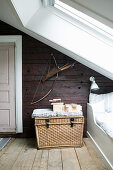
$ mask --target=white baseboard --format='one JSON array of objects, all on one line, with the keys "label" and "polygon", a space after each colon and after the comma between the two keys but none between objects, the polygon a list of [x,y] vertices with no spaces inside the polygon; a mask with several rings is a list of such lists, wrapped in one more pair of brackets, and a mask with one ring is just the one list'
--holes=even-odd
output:
[{"label": "white baseboard", "polygon": [[88,136],[89,136],[95,145],[98,149],[102,155],[107,165],[113,170],[113,166],[103,152],[99,146],[89,132],[87,131]]}]

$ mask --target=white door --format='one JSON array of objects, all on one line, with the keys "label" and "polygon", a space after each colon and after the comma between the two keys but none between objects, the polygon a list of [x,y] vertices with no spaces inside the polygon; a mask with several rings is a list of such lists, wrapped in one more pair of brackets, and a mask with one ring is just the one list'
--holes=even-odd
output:
[{"label": "white door", "polygon": [[14,43],[0,43],[0,132],[14,132],[16,131],[15,118],[15,70],[14,72],[15,67],[13,66],[15,66],[14,62],[15,64],[14,58],[15,60],[14,53]]}]

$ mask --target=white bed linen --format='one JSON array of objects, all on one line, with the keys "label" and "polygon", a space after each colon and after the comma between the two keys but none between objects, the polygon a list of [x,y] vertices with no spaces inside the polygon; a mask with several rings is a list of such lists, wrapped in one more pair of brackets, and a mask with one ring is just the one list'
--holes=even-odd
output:
[{"label": "white bed linen", "polygon": [[91,104],[95,104],[102,101],[103,99],[104,103],[104,108],[105,112],[113,112],[113,92],[109,92],[111,93],[103,94],[96,94],[90,93],[89,98],[89,103]]},{"label": "white bed linen", "polygon": [[103,112],[99,113],[101,112],[97,113],[95,113],[95,117],[96,123],[110,136],[113,140],[113,112],[111,113]]}]

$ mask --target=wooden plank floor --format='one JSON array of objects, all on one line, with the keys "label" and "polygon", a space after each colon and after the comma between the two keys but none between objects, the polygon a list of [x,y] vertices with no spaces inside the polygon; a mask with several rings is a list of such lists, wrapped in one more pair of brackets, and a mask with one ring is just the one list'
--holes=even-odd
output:
[{"label": "wooden plank floor", "polygon": [[85,138],[84,141],[84,146],[81,148],[65,148],[46,150],[37,150],[36,147],[36,140],[34,139],[23,139],[18,138],[14,139],[14,137],[0,152],[0,170],[108,170],[108,169],[104,164],[102,158],[98,152],[97,154],[97,151],[95,147],[92,143],[89,138]]}]

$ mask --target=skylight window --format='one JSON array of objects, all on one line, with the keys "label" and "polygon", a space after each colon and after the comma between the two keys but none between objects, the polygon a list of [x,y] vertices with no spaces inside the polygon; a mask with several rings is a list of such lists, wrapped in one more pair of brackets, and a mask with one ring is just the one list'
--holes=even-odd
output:
[{"label": "skylight window", "polygon": [[96,20],[89,16],[79,11],[64,3],[59,0],[55,0],[54,7],[58,9],[66,14],[67,14],[76,20],[77,20],[86,26],[93,29],[94,30],[100,33],[105,36],[111,40],[112,39],[113,41],[113,29]]}]

